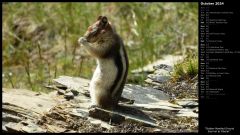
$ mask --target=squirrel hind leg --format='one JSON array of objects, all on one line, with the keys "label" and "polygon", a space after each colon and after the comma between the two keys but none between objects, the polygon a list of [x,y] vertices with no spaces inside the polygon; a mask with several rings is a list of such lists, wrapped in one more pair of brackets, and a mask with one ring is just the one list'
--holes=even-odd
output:
[{"label": "squirrel hind leg", "polygon": [[103,97],[98,97],[97,100],[96,98],[94,103],[92,102],[91,106],[88,108],[100,107],[98,108],[109,109],[111,110],[115,108],[117,104],[117,102],[109,96],[107,95],[103,96],[105,97],[101,96]]}]

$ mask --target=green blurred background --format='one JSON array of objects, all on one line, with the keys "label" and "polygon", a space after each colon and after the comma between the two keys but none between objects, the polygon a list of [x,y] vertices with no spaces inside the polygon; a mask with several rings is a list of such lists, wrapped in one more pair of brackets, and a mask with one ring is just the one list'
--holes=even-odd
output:
[{"label": "green blurred background", "polygon": [[[134,78],[130,72],[132,70],[138,68],[155,61],[165,55],[170,54],[182,54],[184,46],[198,46],[198,3],[180,3],[176,2],[172,3],[127,3],[119,2],[117,3],[3,3],[2,46],[2,57],[3,73],[2,75],[3,87],[10,88],[24,88],[31,89],[35,91],[48,91],[42,86],[50,84],[53,78],[61,75],[78,76],[90,79],[96,66],[95,60],[87,55],[87,54],[77,43],[78,38],[84,34],[88,26],[95,22],[99,15],[105,15],[110,20],[125,43],[129,59],[130,67],[128,78],[128,83],[136,83],[141,84],[145,78]],[[190,58],[197,60],[197,56]]]}]

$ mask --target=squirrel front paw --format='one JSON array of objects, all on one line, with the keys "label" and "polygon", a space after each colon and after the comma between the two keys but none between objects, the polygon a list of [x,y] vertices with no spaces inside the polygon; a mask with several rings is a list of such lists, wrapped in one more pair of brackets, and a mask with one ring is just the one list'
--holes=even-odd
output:
[{"label": "squirrel front paw", "polygon": [[80,37],[78,40],[78,43],[81,45],[86,45],[87,41],[88,40],[84,37]]}]

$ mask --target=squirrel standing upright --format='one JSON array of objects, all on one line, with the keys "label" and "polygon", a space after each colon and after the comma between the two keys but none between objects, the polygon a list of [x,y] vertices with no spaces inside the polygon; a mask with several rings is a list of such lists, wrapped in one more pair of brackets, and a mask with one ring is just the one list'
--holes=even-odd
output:
[{"label": "squirrel standing upright", "polygon": [[89,52],[91,56],[95,57],[97,62],[97,67],[93,75],[92,79],[90,83],[90,93],[91,101],[92,106],[97,106],[103,108],[112,108],[116,107],[123,91],[124,85],[126,81],[128,70],[128,59],[126,51],[122,40],[106,17],[104,16],[99,16],[97,20],[93,25],[89,26],[87,31],[83,37],[79,38],[78,42]]}]

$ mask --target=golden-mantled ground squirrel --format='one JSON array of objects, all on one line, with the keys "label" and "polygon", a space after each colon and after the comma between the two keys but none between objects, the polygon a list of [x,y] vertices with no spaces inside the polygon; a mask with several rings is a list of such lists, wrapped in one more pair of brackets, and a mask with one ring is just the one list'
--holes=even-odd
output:
[{"label": "golden-mantled ground squirrel", "polygon": [[92,79],[90,83],[90,94],[91,98],[92,106],[97,106],[103,108],[112,108],[116,107],[121,96],[126,79],[128,71],[128,59],[126,51],[122,40],[116,32],[111,24],[105,16],[99,16],[97,20],[93,25],[89,26],[87,31],[83,37],[79,38],[78,42],[94,57],[96,58],[97,62],[97,67],[93,75]]}]

